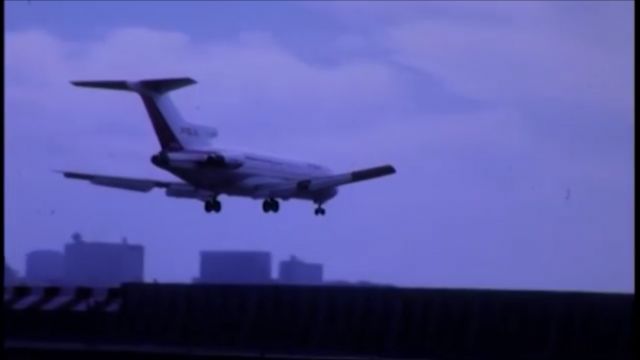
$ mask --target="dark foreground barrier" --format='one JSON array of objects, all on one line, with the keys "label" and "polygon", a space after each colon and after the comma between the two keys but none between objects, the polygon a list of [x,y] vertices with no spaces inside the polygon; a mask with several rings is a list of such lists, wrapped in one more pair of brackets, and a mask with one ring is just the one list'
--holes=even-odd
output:
[{"label": "dark foreground barrier", "polygon": [[303,357],[464,359],[632,359],[632,295],[585,293],[384,288],[368,287],[327,287],[131,284],[118,289],[96,291],[92,289],[45,289],[15,288],[5,291],[5,346],[16,354],[29,350],[33,359],[40,352],[62,346],[67,351],[89,351],[85,344],[93,347],[91,358],[113,349],[134,357],[172,354],[217,356],[268,357],[288,356]]}]

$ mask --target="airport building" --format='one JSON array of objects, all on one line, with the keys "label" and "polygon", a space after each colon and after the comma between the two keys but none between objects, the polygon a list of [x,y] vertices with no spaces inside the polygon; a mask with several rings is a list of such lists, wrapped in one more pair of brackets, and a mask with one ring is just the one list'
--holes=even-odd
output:
[{"label": "airport building", "polygon": [[195,281],[201,283],[234,284],[262,284],[271,282],[271,254],[267,252],[257,251],[202,251],[200,254],[200,272],[199,277]]},{"label": "airport building", "polygon": [[122,243],[90,242],[86,242],[76,237],[73,242],[65,246],[64,276],[67,284],[73,286],[113,287],[129,282],[144,282],[144,246],[129,244],[124,238]]},{"label": "airport building", "polygon": [[49,285],[61,285],[64,281],[64,256],[61,252],[53,250],[38,250],[28,253],[26,257],[25,278],[25,282],[29,284],[46,286]]},{"label": "airport building", "polygon": [[300,260],[293,255],[289,260],[281,261],[279,267],[279,279],[281,283],[298,284],[321,284],[323,280],[323,267],[321,264],[307,263]]}]

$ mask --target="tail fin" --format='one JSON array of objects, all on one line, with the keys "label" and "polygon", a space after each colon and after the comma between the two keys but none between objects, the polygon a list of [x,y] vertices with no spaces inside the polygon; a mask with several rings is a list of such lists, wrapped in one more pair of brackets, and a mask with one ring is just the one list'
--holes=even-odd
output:
[{"label": "tail fin", "polygon": [[207,146],[211,138],[217,136],[216,129],[201,125],[192,124],[185,121],[176,109],[168,95],[169,92],[197,83],[192,78],[172,78],[170,79],[153,79],[137,81],[72,81],[73,86],[130,91],[138,93],[141,97],[153,126],[162,149],[176,151],[188,149],[200,149]]}]

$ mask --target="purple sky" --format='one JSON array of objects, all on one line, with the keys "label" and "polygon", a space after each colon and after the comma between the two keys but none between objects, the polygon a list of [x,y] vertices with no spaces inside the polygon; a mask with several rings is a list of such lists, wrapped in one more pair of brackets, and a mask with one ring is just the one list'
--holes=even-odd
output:
[{"label": "purple sky", "polygon": [[[61,249],[76,229],[94,241],[119,241],[121,235],[146,246],[146,278],[182,282],[196,276],[199,250],[255,249],[271,251],[277,262],[293,253],[306,260],[325,263],[326,278],[372,281],[412,286],[566,289],[633,292],[633,23],[633,2],[371,2],[232,3],[218,2],[46,2],[5,2],[5,128],[5,251],[9,263],[23,273],[25,253],[35,249]],[[101,188],[59,177],[52,168],[171,179],[148,162],[158,145],[140,100],[131,94],[73,88],[70,79],[129,79],[191,75],[199,84],[175,93],[174,98],[186,119],[218,127],[217,145],[242,148],[326,164],[338,172],[391,162],[399,170],[395,176],[342,188],[340,196],[327,205],[327,217],[315,217],[310,202],[283,202],[279,215],[263,215],[259,201],[221,197],[225,209],[220,215],[205,214],[199,201],[169,199],[161,192],[139,194]]]}]

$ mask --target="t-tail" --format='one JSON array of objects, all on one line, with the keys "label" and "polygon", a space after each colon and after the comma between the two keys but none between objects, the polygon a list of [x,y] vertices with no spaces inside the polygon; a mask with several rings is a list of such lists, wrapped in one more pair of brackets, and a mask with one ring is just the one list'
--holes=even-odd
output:
[{"label": "t-tail", "polygon": [[168,94],[169,92],[197,83],[192,78],[167,78],[165,79],[153,79],[134,81],[115,80],[111,81],[72,81],[73,86],[130,91],[136,92],[141,97],[162,149],[168,151],[190,150],[208,148],[210,140],[218,135],[215,128],[189,123],[184,120],[172,102]]}]

